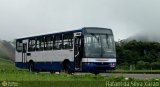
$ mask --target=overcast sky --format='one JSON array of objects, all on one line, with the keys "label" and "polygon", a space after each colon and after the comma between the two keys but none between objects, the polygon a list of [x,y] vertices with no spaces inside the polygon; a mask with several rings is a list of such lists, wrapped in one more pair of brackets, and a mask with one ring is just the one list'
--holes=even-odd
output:
[{"label": "overcast sky", "polygon": [[156,33],[160,35],[160,0],[0,0],[0,39],[9,40],[15,39],[15,38],[19,37],[30,36],[34,35],[47,33],[52,32],[64,31],[68,30],[77,29],[83,27],[100,27],[111,28],[113,31],[115,36],[115,40],[124,39],[134,35],[138,33],[145,32],[149,32]]}]

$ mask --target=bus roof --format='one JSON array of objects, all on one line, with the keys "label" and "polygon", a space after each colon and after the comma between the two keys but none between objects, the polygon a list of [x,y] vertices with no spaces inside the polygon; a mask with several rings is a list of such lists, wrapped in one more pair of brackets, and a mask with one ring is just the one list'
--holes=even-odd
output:
[{"label": "bus roof", "polygon": [[[79,29],[67,31],[52,33],[44,34],[32,36],[24,37],[15,39],[18,40],[20,40],[25,39],[38,37],[51,35],[58,34],[62,34],[63,33],[64,34],[77,32],[90,33],[105,33],[112,34],[112,30],[107,28],[93,27],[84,27]],[[100,28],[101,30],[102,31],[99,30]]]}]

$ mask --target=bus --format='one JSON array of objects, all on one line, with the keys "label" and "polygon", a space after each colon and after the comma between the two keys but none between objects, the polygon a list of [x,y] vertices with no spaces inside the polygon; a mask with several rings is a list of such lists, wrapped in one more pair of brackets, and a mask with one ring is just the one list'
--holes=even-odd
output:
[{"label": "bus", "polygon": [[114,70],[116,66],[116,55],[114,37],[111,29],[95,27],[85,27],[75,30],[62,32],[39,35],[21,38],[16,38],[16,42],[15,63],[16,67],[28,69],[32,72],[33,71],[44,71],[57,72],[64,71],[68,73],[79,72],[89,72],[98,73],[103,72],[109,70]]}]

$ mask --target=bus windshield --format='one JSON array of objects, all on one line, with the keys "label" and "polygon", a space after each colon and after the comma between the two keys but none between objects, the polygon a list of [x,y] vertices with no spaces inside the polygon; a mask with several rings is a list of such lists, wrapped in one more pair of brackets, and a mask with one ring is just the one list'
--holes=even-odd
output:
[{"label": "bus windshield", "polygon": [[99,58],[114,57],[115,55],[115,46],[113,36],[112,34],[97,34],[92,33],[84,35],[84,51],[85,57],[94,58]]}]

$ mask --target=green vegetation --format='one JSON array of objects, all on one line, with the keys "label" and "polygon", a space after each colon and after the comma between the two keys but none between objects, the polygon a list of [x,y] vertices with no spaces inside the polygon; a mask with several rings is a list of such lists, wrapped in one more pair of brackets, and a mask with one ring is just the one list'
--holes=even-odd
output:
[{"label": "green vegetation", "polygon": [[[3,83],[7,83],[8,86],[13,85],[18,85],[18,87],[52,87],[72,87],[112,87],[110,86],[106,86],[106,83],[109,82],[132,82],[130,81],[139,82],[147,82],[145,81],[152,82],[160,82],[160,80],[159,79],[143,80],[131,78],[126,79],[125,77],[121,76],[112,76],[108,77],[106,76],[96,75],[89,73],[84,73],[80,75],[72,75],[66,74],[62,72],[59,74],[51,74],[48,72],[32,73],[27,70],[23,69],[16,68],[13,61],[2,59],[0,57],[0,82]],[[0,83],[0,87],[2,86]]]},{"label": "green vegetation", "polygon": [[25,69],[19,69],[15,67],[14,62],[10,61],[11,60],[0,59],[0,81],[116,81],[117,79],[119,80],[121,78],[123,81],[124,79],[124,77],[116,77],[116,76],[107,77],[99,75],[95,75],[90,73],[83,73],[80,75],[74,74],[76,75],[72,75],[61,72],[60,74],[51,74],[48,72],[39,72],[41,73],[32,72],[32,73]]},{"label": "green vegetation", "polygon": [[133,73],[138,74],[136,73],[143,74],[159,74],[160,72],[160,70],[117,70],[119,69],[112,71],[107,71],[110,73],[132,73],[135,74]]},{"label": "green vegetation", "polygon": [[120,41],[116,43],[117,59],[117,69],[130,70],[160,70],[160,43],[158,42],[145,42],[133,40],[134,41],[125,42],[127,41]]},{"label": "green vegetation", "polygon": [[97,76],[93,74],[76,75],[72,75],[66,74],[62,72],[61,74],[50,74],[49,72],[33,73],[32,73],[27,70],[23,69],[19,69],[15,67],[14,62],[10,61],[11,60],[0,59],[0,81],[5,81],[3,80],[8,81],[73,81],[71,80],[75,81],[74,80],[80,81],[81,80],[85,81],[96,80],[105,80],[110,79],[99,75],[97,75]]}]

